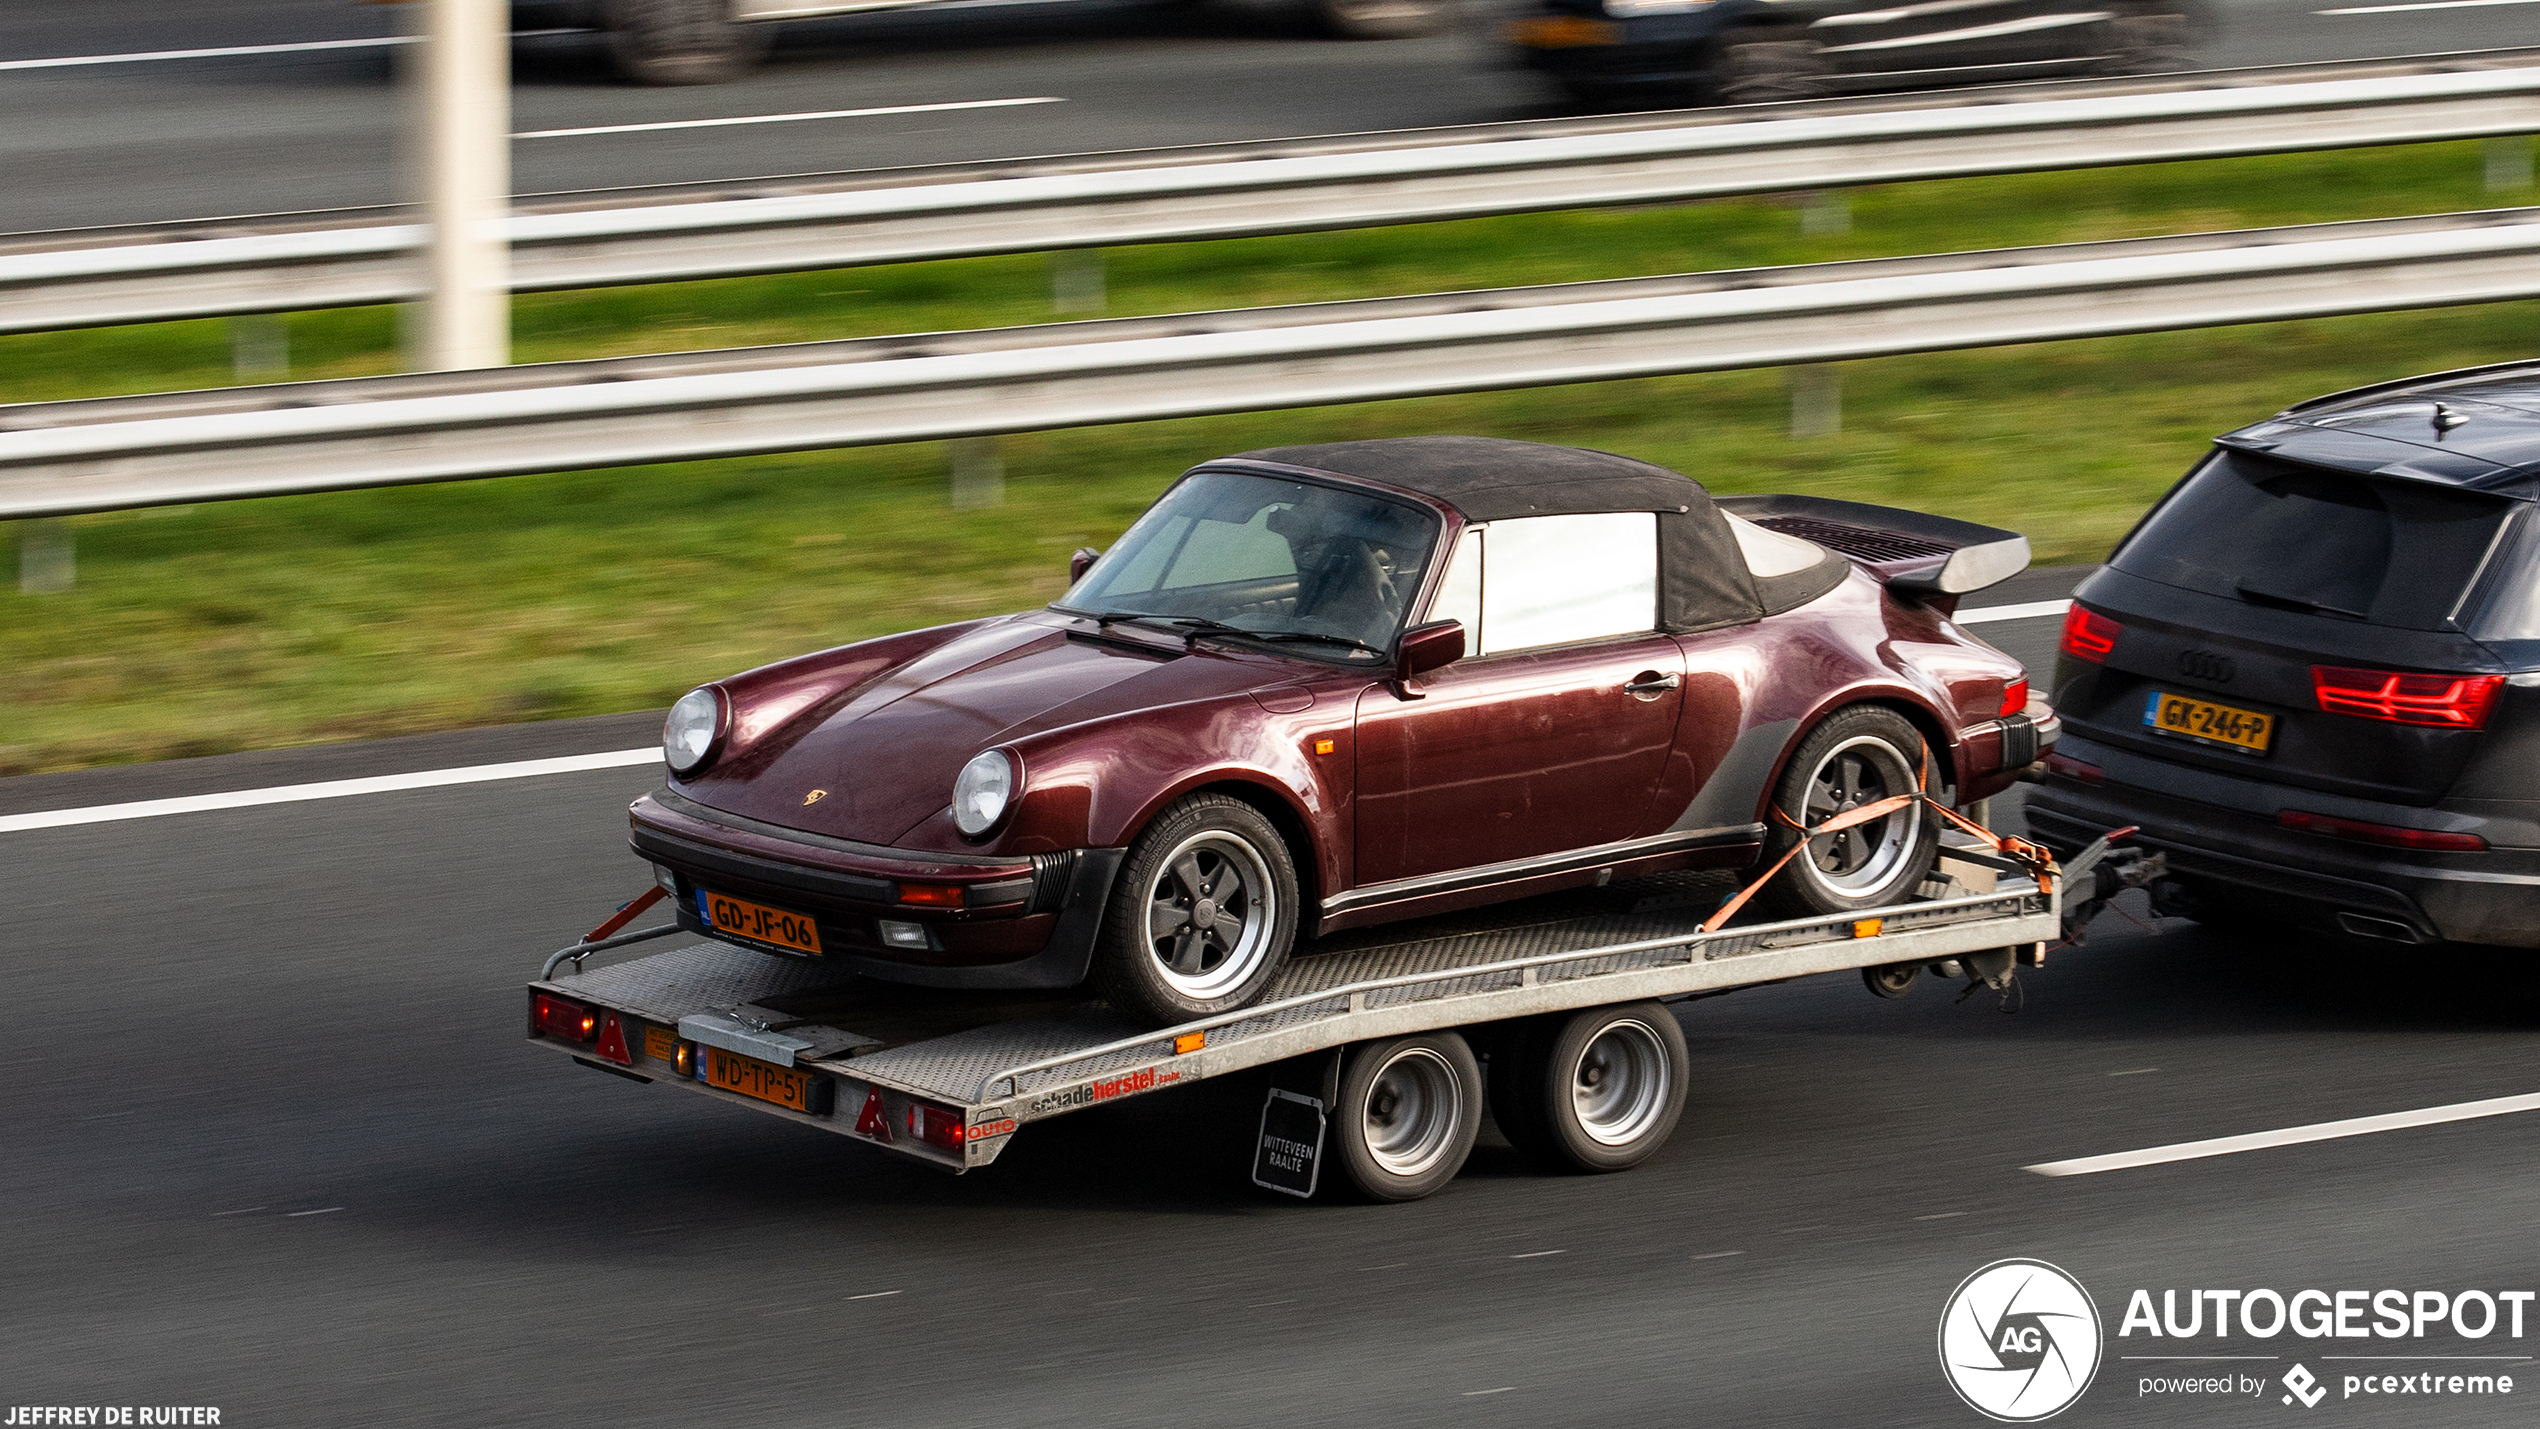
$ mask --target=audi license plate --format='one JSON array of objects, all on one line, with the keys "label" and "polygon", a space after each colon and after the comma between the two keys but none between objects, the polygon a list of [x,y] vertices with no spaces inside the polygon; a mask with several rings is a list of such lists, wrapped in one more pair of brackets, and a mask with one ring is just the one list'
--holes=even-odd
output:
[{"label": "audi license plate", "polygon": [[814,1079],[810,1074],[713,1047],[707,1047],[707,1084],[804,1113],[811,1114]]},{"label": "audi license plate", "polygon": [[809,915],[779,909],[722,894],[699,890],[697,897],[703,920],[715,931],[756,942],[814,955],[823,953],[814,919]]},{"label": "audi license plate", "polygon": [[2149,693],[2143,716],[2143,725],[2153,733],[2224,748],[2247,755],[2262,756],[2268,751],[2276,721],[2274,716],[2157,690]]}]

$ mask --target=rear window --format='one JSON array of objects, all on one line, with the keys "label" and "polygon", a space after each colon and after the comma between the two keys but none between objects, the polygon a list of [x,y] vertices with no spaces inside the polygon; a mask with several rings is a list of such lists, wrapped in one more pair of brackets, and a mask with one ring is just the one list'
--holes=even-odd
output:
[{"label": "rear window", "polygon": [[2109,564],[2131,575],[2205,593],[2409,629],[2440,630],[2471,585],[2511,505],[2506,499],[2413,482],[2322,471],[2226,449],[2195,470],[2121,547]]}]

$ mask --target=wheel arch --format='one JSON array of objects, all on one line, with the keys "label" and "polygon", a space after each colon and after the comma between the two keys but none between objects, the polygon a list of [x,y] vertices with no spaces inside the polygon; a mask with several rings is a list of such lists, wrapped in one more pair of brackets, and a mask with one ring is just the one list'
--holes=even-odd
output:
[{"label": "wheel arch", "polygon": [[1758,821],[1769,821],[1774,797],[1789,764],[1801,745],[1822,725],[1848,708],[1865,707],[1886,709],[1907,720],[1922,735],[1934,758],[1936,779],[1954,789],[1958,784],[1958,743],[1936,709],[1911,692],[1891,687],[1873,687],[1844,690],[1823,701],[1797,722],[1764,783],[1757,808]]}]

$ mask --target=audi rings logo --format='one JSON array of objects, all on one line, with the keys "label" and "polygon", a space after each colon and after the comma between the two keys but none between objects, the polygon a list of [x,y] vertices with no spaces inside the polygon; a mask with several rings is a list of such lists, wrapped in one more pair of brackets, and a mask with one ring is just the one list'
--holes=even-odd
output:
[{"label": "audi rings logo", "polygon": [[2176,660],[2176,667],[2179,673],[2190,678],[2217,684],[2230,683],[2235,673],[2234,663],[2226,656],[2209,650],[2191,649],[2181,653]]},{"label": "audi rings logo", "polygon": [[2089,1386],[2101,1359],[2103,1332],[2094,1304],[2078,1281],[2051,1263],[2009,1258],[1984,1266],[1961,1283],[1946,1302],[1939,1329],[1939,1353],[1946,1379],[1966,1404],[1994,1420],[2029,1423],[2049,1418],[2075,1403]]}]

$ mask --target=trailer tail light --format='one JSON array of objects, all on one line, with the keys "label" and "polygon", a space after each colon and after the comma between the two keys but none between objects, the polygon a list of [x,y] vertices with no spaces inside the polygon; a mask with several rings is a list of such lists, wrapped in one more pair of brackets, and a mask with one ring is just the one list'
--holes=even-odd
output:
[{"label": "trailer tail light", "polygon": [[948,908],[960,908],[964,906],[964,888],[957,884],[900,883],[898,887],[898,901],[904,904]]},{"label": "trailer tail light", "polygon": [[960,1114],[949,1109],[913,1100],[907,1107],[905,1122],[908,1133],[920,1140],[947,1150],[960,1151],[965,1143],[967,1131],[966,1119]]},{"label": "trailer tail light", "polygon": [[2312,671],[2317,702],[2321,710],[2402,724],[2460,729],[2481,729],[2505,681],[2502,675],[2463,676],[2401,673],[2345,667],[2313,666]]},{"label": "trailer tail light", "polygon": [[2005,717],[2023,713],[2029,700],[2030,682],[2024,677],[2009,682],[2004,689],[1998,714]]},{"label": "trailer tail light", "polygon": [[2474,834],[2378,824],[2284,808],[2276,817],[2279,827],[2357,842],[2418,851],[2472,852],[2487,849],[2486,840]]},{"label": "trailer tail light", "polygon": [[2045,763],[2050,774],[2059,775],[2087,785],[2098,785],[2104,782],[2104,773],[2100,766],[2061,753],[2051,752],[2046,756]]},{"label": "trailer tail light", "polygon": [[539,1033],[560,1040],[577,1043],[590,1043],[599,1035],[600,1021],[598,1012],[581,1004],[541,992],[533,995],[533,1024]]},{"label": "trailer tail light", "polygon": [[2094,664],[2105,662],[2123,628],[2120,622],[2088,610],[2076,603],[2068,607],[2059,646],[2062,653]]}]

